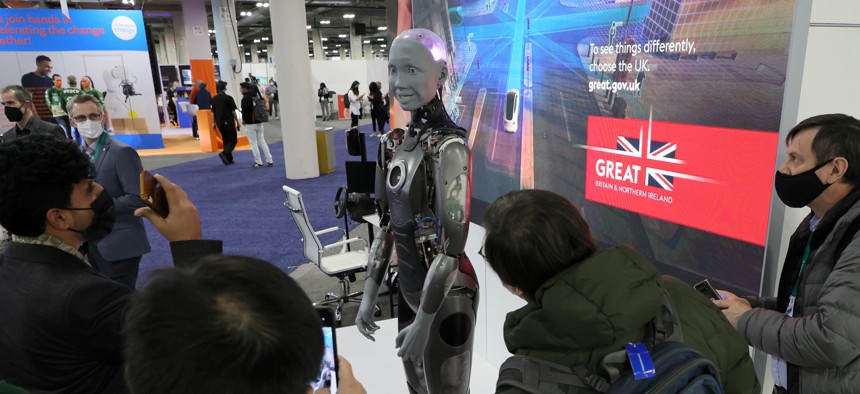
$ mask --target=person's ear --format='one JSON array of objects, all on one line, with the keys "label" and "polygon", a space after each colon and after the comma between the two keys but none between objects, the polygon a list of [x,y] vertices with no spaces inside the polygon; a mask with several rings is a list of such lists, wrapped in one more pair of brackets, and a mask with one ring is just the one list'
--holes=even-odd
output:
[{"label": "person's ear", "polygon": [[836,183],[840,181],[844,176],[847,171],[850,164],[848,162],[845,158],[841,157],[837,157],[833,159],[831,169],[826,178],[824,183],[831,184]]},{"label": "person's ear", "polygon": [[46,215],[45,220],[46,227],[50,227],[55,228],[59,230],[65,230],[69,228],[71,224],[70,223],[71,215],[70,211],[63,210],[56,208],[52,208],[47,211]]}]

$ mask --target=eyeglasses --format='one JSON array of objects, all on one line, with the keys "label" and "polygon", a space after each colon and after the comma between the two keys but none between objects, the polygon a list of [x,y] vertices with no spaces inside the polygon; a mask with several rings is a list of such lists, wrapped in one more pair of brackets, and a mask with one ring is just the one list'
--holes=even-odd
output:
[{"label": "eyeglasses", "polygon": [[89,118],[90,121],[98,121],[102,120],[103,116],[103,114],[99,113],[92,113],[88,115],[81,115],[73,117],[73,120],[78,123],[86,122]]}]

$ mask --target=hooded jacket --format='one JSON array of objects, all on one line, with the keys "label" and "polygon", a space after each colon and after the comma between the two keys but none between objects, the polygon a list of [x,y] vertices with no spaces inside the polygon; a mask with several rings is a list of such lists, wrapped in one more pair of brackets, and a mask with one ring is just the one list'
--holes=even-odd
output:
[{"label": "hooded jacket", "polygon": [[[674,278],[661,278],[656,268],[639,253],[627,247],[620,246],[601,251],[559,273],[541,286],[527,305],[508,314],[504,327],[504,337],[508,350],[514,354],[532,357],[567,366],[582,365],[604,378],[609,378],[599,365],[607,354],[621,350],[627,342],[641,342],[644,336],[644,326],[659,312],[665,288],[670,297],[681,325],[684,342],[700,352],[717,366],[726,393],[761,393],[745,341],[729,323],[715,305],[688,285]],[[510,388],[500,393],[521,393],[520,389]]]}]

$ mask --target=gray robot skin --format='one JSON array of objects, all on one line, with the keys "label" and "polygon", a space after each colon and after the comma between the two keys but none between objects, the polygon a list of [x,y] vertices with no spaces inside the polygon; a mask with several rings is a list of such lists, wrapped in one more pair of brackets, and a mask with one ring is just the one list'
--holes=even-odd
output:
[{"label": "gray robot skin", "polygon": [[376,193],[381,219],[369,256],[367,282],[355,325],[369,340],[379,327],[373,322],[373,310],[383,278],[388,269],[393,248],[396,252],[401,300],[411,313],[399,313],[400,331],[396,340],[399,355],[403,361],[410,393],[468,393],[474,331],[478,298],[478,280],[463,248],[468,234],[471,187],[471,153],[464,140],[465,131],[450,120],[437,94],[447,76],[445,45],[437,35],[425,28],[403,31],[393,42],[389,54],[390,96],[396,97],[402,108],[411,112],[412,120],[407,129],[392,130],[383,137],[377,159]]}]

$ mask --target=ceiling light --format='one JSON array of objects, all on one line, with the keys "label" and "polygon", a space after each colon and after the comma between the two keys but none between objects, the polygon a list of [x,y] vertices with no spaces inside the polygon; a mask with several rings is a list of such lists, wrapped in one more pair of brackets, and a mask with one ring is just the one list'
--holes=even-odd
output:
[{"label": "ceiling light", "polygon": [[380,49],[380,52],[385,52],[385,49]]},{"label": "ceiling light", "polygon": [[250,56],[250,53],[248,52],[245,53],[246,56]]},{"label": "ceiling light", "polygon": [[345,14],[344,13],[343,18],[347,19],[351,19],[355,18],[355,14]]},{"label": "ceiling light", "polygon": [[270,4],[267,2],[268,3],[263,3],[263,7],[265,8],[269,7]]},{"label": "ceiling light", "polygon": [[243,47],[243,44],[239,43],[241,44],[238,44],[239,47]]},{"label": "ceiling light", "polygon": [[328,41],[328,38],[324,38],[326,37],[322,38],[321,37],[321,41]]},{"label": "ceiling light", "polygon": [[256,2],[256,7],[262,7],[263,5],[263,3],[259,2],[257,4]]},{"label": "ceiling light", "polygon": [[382,46],[383,48],[387,46],[386,44],[381,44],[381,48]]},{"label": "ceiling light", "polygon": [[330,48],[327,46],[323,46],[322,49],[325,49],[323,50]]},{"label": "ceiling light", "polygon": [[307,42],[312,43],[313,43],[313,40],[310,40]]},{"label": "ceiling light", "polygon": [[262,41],[269,41],[269,37],[264,37],[263,36]]},{"label": "ceiling light", "polygon": [[256,43],[260,43],[260,40],[258,39],[254,39],[253,42]]},{"label": "ceiling light", "polygon": [[311,25],[307,25],[306,27],[308,30],[311,29]]},{"label": "ceiling light", "polygon": [[321,19],[320,24],[327,25],[331,23],[329,20],[322,20]]},{"label": "ceiling light", "polygon": [[372,42],[369,40],[364,40],[363,43],[365,44],[369,44]]},{"label": "ceiling light", "polygon": [[263,48],[265,49],[262,49],[263,52],[267,52],[267,49]]},{"label": "ceiling light", "polygon": [[377,42],[378,41],[385,41],[385,38],[378,38]]},{"label": "ceiling light", "polygon": [[378,27],[379,32],[380,31],[384,31],[387,30],[387,26],[382,26]]},{"label": "ceiling light", "polygon": [[349,36],[346,34],[339,34],[338,37],[341,38],[345,38]]}]

